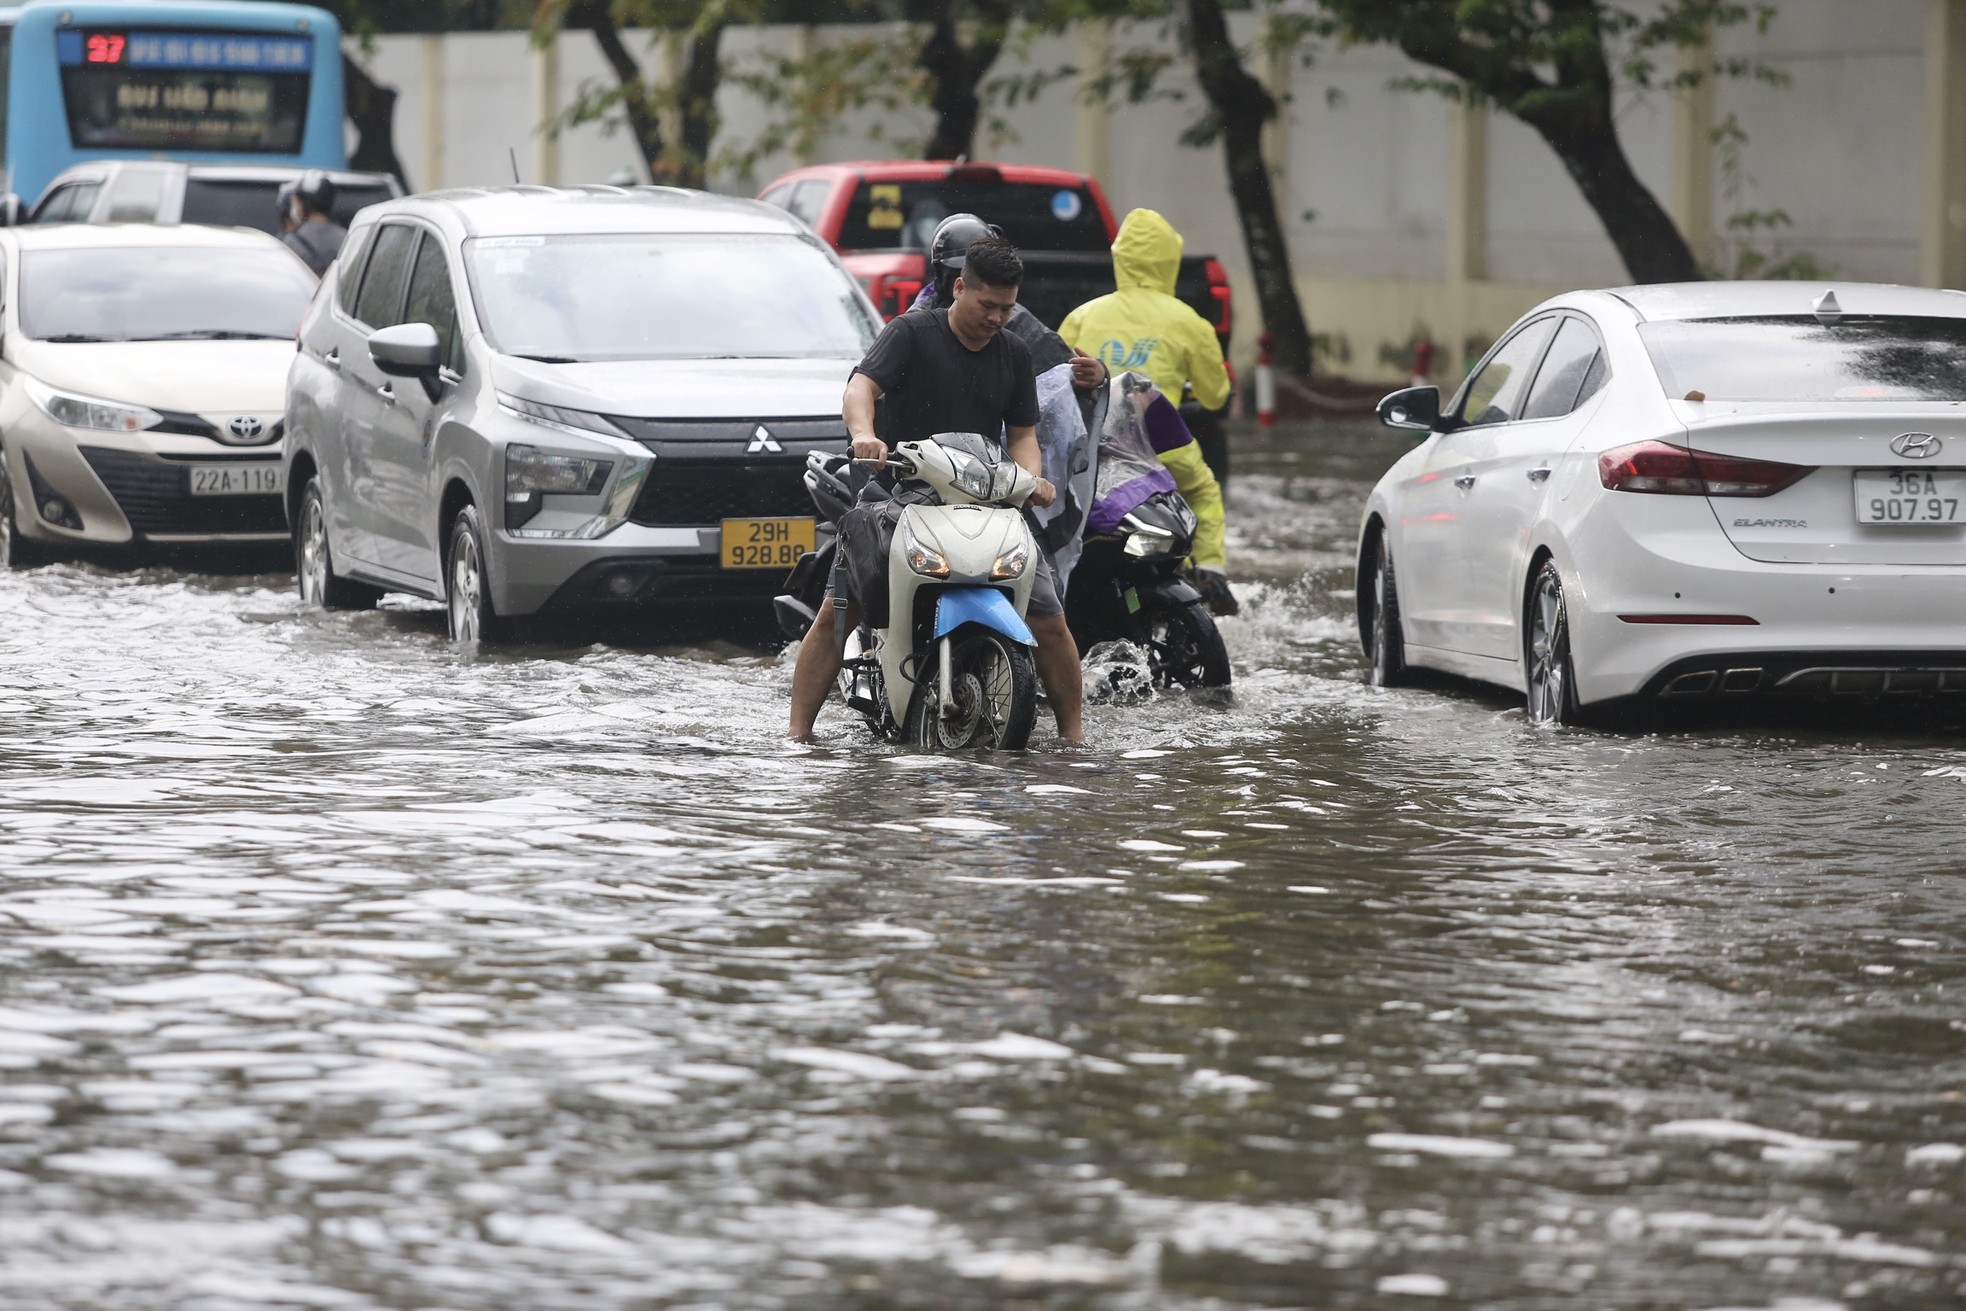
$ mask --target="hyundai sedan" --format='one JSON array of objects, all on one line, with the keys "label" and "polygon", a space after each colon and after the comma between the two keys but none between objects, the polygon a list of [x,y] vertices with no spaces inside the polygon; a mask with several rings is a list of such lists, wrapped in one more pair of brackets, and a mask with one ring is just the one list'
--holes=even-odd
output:
[{"label": "hyundai sedan", "polygon": [[1878,285],[1771,282],[1663,285],[1563,294],[1530,311],[1489,351],[1446,405],[1432,386],[1395,392],[1380,403],[1381,421],[1420,438],[1371,491],[1358,549],[1358,625],[1374,684],[1389,685],[1421,666],[1522,690],[1532,722],[1572,723],[1631,698],[1709,705],[1768,695],[1835,696],[1966,691],[1966,294]]},{"label": "hyundai sedan", "polygon": [[434,192],[365,209],[305,319],[290,373],[289,506],[302,599],[325,608],[366,607],[385,589],[444,601],[454,641],[476,643],[524,616],[652,620],[679,610],[728,612],[738,624],[769,623],[770,600],[789,568],[816,545],[817,523],[801,478],[808,452],[846,448],[840,401],[846,380],[879,326],[872,307],[833,254],[796,220],[765,204],[670,189],[503,187]]}]

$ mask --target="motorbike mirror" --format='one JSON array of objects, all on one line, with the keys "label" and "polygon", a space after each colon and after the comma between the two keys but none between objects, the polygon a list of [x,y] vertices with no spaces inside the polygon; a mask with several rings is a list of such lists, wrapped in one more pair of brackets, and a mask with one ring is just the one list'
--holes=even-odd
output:
[{"label": "motorbike mirror", "polygon": [[1378,417],[1385,426],[1395,429],[1430,432],[1440,417],[1440,392],[1437,386],[1410,387],[1390,394],[1380,401],[1377,408]]}]

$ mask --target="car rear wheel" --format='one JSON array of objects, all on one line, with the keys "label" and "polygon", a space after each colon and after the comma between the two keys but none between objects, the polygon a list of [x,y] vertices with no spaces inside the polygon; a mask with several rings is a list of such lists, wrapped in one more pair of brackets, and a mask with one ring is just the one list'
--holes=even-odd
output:
[{"label": "car rear wheel", "polygon": [[328,610],[360,610],[373,608],[380,596],[380,589],[338,577],[334,571],[326,524],[325,496],[319,478],[310,478],[304,488],[300,510],[294,529],[296,584],[303,606]]},{"label": "car rear wheel", "polygon": [[1554,561],[1545,560],[1532,582],[1526,607],[1526,631],[1524,641],[1525,680],[1527,687],[1527,717],[1532,724],[1576,725],[1582,717],[1577,698],[1564,594],[1560,574]]},{"label": "car rear wheel", "polygon": [[39,545],[21,536],[17,519],[18,509],[10,476],[5,465],[4,454],[0,454],[0,569],[14,569],[30,567],[43,561],[44,554]]},{"label": "car rear wheel", "polygon": [[494,640],[503,635],[503,626],[492,602],[484,551],[485,536],[476,507],[467,505],[459,513],[450,530],[446,577],[446,605],[449,637],[455,644],[465,645]]},{"label": "car rear wheel", "polygon": [[1366,628],[1366,654],[1370,663],[1370,682],[1373,686],[1394,687],[1406,681],[1403,641],[1395,571],[1389,547],[1382,533],[1375,537],[1371,564],[1370,595],[1371,611]]}]

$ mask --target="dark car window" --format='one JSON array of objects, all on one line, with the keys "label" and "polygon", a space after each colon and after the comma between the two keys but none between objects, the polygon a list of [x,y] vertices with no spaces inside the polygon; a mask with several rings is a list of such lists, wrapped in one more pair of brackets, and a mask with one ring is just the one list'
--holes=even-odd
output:
[{"label": "dark car window", "polygon": [[455,371],[462,372],[456,305],[442,240],[434,235],[426,233],[421,241],[411,275],[403,323],[427,323],[438,331],[444,363]]},{"label": "dark car window", "polygon": [[1525,326],[1508,339],[1471,380],[1461,411],[1466,426],[1479,426],[1513,421],[1518,416],[1526,388],[1537,363],[1556,326],[1555,319],[1544,318]]},{"label": "dark car window", "polygon": [[278,236],[281,232],[277,203],[278,182],[224,180],[193,177],[187,179],[181,215],[181,222],[215,226],[246,226]]},{"label": "dark car window", "polygon": [[796,185],[783,207],[790,213],[812,227],[817,227],[833,188],[833,182],[823,179],[803,181]]},{"label": "dark car window", "polygon": [[1103,219],[1088,189],[995,180],[942,180],[895,182],[860,181],[855,187],[837,244],[841,250],[925,249],[942,218],[967,211],[1003,228],[1006,236],[1021,249],[1039,251],[1107,252],[1111,243]]},{"label": "dark car window", "polygon": [[352,234],[346,242],[335,266],[337,280],[337,303],[343,313],[353,318],[356,314],[356,303],[370,240],[377,229],[369,227]]},{"label": "dark car window", "polygon": [[1597,336],[1580,318],[1565,318],[1559,328],[1541,367],[1520,417],[1524,419],[1552,418],[1570,413],[1584,399],[1581,389],[1601,351]]},{"label": "dark car window", "polygon": [[355,215],[363,208],[395,198],[398,193],[387,181],[352,183],[338,183],[336,199],[331,209],[331,217],[339,224],[345,227],[351,223]]},{"label": "dark car window", "polygon": [[354,317],[373,330],[391,326],[399,322],[405,276],[412,257],[418,230],[405,224],[387,224],[380,228],[357,295]]},{"label": "dark car window", "polygon": [[1831,323],[1794,316],[1651,322],[1637,329],[1669,398],[1679,400],[1696,392],[1709,401],[1843,402],[1966,401],[1966,318],[1845,315]]}]

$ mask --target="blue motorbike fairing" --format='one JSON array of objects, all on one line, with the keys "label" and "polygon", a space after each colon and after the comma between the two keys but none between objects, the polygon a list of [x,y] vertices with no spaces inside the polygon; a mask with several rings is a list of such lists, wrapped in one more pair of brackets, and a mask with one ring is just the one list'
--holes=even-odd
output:
[{"label": "blue motorbike fairing", "polygon": [[976,623],[1000,633],[1027,646],[1036,646],[1035,637],[1003,591],[987,587],[964,587],[945,591],[938,596],[934,637],[939,640],[965,623]]}]

